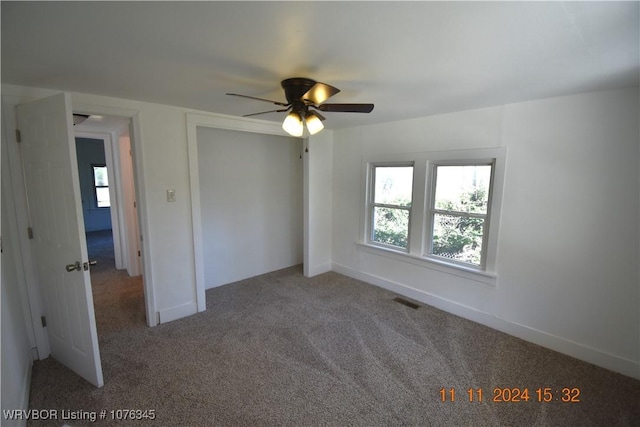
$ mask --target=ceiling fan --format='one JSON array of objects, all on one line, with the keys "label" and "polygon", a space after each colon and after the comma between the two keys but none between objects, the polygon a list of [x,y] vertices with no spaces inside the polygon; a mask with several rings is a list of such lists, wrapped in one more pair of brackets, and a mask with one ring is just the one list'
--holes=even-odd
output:
[{"label": "ceiling fan", "polygon": [[290,111],[283,123],[282,128],[292,136],[300,137],[304,134],[305,124],[309,134],[314,135],[324,128],[322,122],[326,118],[317,111],[330,112],[345,112],[368,113],[373,110],[375,104],[365,103],[352,103],[348,104],[324,103],[327,99],[341,91],[330,85],[307,78],[295,77],[282,80],[281,85],[286,95],[287,103],[233,93],[225,93],[229,95],[268,102],[284,108],[243,115],[246,117],[269,113]]}]

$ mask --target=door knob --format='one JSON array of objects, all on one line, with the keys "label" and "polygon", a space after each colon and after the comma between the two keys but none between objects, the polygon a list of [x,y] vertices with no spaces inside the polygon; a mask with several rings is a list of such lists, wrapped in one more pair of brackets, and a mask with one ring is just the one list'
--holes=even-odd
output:
[{"label": "door knob", "polygon": [[89,270],[89,266],[93,266],[97,264],[99,262],[96,260],[89,260],[88,262],[84,262],[83,265],[83,267],[85,271]]},{"label": "door knob", "polygon": [[70,264],[65,267],[67,272],[78,271],[80,271],[82,267],[81,266],[79,261],[77,261],[73,264]]}]

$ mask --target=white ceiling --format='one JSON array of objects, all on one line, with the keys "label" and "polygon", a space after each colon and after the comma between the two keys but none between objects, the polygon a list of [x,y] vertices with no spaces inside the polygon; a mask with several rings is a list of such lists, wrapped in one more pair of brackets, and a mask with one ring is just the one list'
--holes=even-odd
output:
[{"label": "white ceiling", "polygon": [[[588,91],[638,85],[640,70],[639,2],[177,2],[1,2],[2,82],[6,83],[105,95],[168,104],[237,116],[276,108],[268,103],[225,96],[225,91],[284,101],[280,80],[296,76],[313,78],[343,90],[328,102],[375,102],[372,114],[327,113],[327,128],[347,127]],[[282,113],[257,116],[269,120],[282,120]]]}]

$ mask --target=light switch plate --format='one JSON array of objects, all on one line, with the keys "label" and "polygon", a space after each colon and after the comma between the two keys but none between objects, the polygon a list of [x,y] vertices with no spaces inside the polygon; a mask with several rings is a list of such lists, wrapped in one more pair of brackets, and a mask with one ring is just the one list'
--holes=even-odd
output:
[{"label": "light switch plate", "polygon": [[174,202],[176,201],[175,190],[173,189],[168,189],[166,192],[167,202]]}]

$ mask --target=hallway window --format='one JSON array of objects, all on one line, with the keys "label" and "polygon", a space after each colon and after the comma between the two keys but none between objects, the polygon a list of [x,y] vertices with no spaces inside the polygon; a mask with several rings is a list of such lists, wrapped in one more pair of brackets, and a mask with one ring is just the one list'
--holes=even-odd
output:
[{"label": "hallway window", "polygon": [[110,207],[110,200],[108,178],[106,165],[92,164],[94,192],[96,197],[96,203],[97,207],[102,208],[106,208]]}]

